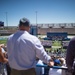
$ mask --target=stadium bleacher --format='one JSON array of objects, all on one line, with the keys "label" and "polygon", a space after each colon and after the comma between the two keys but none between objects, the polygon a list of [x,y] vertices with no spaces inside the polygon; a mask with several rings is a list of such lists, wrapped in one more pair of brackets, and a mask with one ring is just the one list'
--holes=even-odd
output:
[{"label": "stadium bleacher", "polygon": [[52,40],[63,40],[67,39],[68,34],[66,33],[68,32],[47,32],[47,37],[51,39]]}]

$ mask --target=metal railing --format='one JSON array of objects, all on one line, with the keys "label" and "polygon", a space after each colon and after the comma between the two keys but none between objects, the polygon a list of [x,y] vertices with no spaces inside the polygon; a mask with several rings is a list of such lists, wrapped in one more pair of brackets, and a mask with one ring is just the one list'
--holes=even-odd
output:
[{"label": "metal railing", "polygon": [[[66,75],[67,69],[68,69],[65,65],[64,67],[60,66],[50,66],[43,64],[45,65],[37,64],[36,63],[36,67],[44,68],[44,73],[39,75],[49,75],[49,70],[50,68],[57,69],[61,69],[62,70],[62,74],[60,75]],[[51,75],[51,74],[50,73],[50,75]],[[53,74],[52,73],[52,75],[53,75]]]}]

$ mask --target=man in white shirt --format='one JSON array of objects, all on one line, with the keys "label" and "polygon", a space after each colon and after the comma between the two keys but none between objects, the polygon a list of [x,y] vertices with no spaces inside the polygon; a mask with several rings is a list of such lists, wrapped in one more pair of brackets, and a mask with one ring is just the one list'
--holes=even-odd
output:
[{"label": "man in white shirt", "polygon": [[23,19],[20,19],[19,24],[19,31],[17,31],[17,32],[13,34],[8,37],[7,46],[8,58],[10,67],[12,68],[11,73],[11,75],[36,75],[35,69],[36,65],[36,61],[35,63],[36,59],[36,56],[39,56],[37,57],[43,61],[43,62],[49,64],[47,65],[53,66],[54,64],[54,63],[49,55],[48,56],[43,47],[44,46],[42,46],[40,41],[37,37],[30,34],[29,35],[30,24],[29,20],[25,18],[21,18]]}]

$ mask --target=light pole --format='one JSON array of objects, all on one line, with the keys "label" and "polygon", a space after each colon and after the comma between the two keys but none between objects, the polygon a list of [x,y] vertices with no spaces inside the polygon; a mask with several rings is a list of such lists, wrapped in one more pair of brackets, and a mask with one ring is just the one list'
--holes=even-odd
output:
[{"label": "light pole", "polygon": [[38,35],[38,29],[37,18],[37,11],[35,12],[36,14],[36,21],[37,33],[37,37]]},{"label": "light pole", "polygon": [[8,29],[8,14],[9,13],[5,12],[6,18],[6,25]]},{"label": "light pole", "polygon": [[36,27],[37,25],[37,10],[36,12]]}]

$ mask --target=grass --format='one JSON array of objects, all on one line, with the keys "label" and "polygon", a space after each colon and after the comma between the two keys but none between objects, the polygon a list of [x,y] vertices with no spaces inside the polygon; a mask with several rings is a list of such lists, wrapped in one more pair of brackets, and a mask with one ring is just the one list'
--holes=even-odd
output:
[{"label": "grass", "polygon": [[2,40],[4,39],[0,40],[0,44],[5,44],[6,46],[6,43],[7,39]]},{"label": "grass", "polygon": [[[61,41],[53,41],[52,44],[52,46],[61,46]],[[0,39],[0,44],[6,44],[7,39],[2,39],[1,41]]]},{"label": "grass", "polygon": [[61,41],[52,41],[52,46],[61,46]]}]

